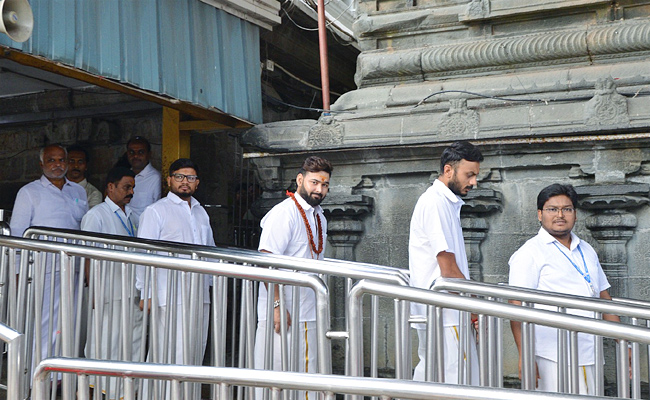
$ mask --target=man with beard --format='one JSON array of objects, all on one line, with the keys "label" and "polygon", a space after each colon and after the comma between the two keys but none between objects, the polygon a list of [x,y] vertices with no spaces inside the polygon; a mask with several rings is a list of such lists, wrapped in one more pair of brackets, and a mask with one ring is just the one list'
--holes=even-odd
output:
[{"label": "man with beard", "polygon": [[[149,308],[157,307],[157,313],[152,313],[152,317],[157,316],[157,320],[153,321],[157,327],[154,345],[149,353],[150,361],[155,362],[201,365],[206,345],[209,316],[209,277],[205,275],[201,287],[190,293],[189,284],[183,286],[189,279],[189,274],[177,274],[177,288],[168,287],[168,279],[173,282],[173,274],[178,272],[160,268],[153,268],[153,277],[156,281],[156,290]],[[142,238],[192,244],[214,246],[215,244],[208,214],[193,196],[199,184],[199,168],[191,159],[180,158],[171,164],[167,181],[170,191],[166,197],[147,207],[141,216],[138,232],[138,237]],[[136,287],[144,292],[144,267],[138,267],[136,274]],[[189,321],[185,321],[183,316],[197,315],[197,326],[191,326],[187,331],[193,336],[186,339],[184,333]],[[203,301],[198,306],[201,310],[190,310],[190,296],[198,296]],[[170,330],[166,325],[167,311],[172,313],[169,320],[175,327],[176,333],[165,334]],[[183,354],[183,343],[189,343],[188,348],[197,350],[189,354]],[[141,300],[141,309],[145,303]],[[174,301],[177,307],[172,307]],[[186,299],[182,297],[185,292]]]},{"label": "man with beard", "polygon": [[[297,189],[295,193],[288,193],[289,197],[271,209],[261,221],[262,232],[258,249],[262,252],[312,259],[323,259],[327,235],[327,223],[320,204],[328,193],[331,173],[333,169],[330,162],[317,156],[310,156],[304,162],[296,178]],[[283,292],[287,313],[287,324],[291,325],[292,321],[299,323],[299,342],[300,372],[318,372],[315,327],[315,299],[313,291],[306,288],[300,288],[300,315],[291,317],[292,303],[292,289],[287,287]],[[260,284],[258,300],[258,323],[255,346],[255,368],[264,370],[264,355],[266,344],[267,289],[265,284]],[[277,286],[273,295],[274,317],[273,369],[281,371],[280,336],[280,293]],[[256,398],[261,399],[262,391],[257,389]],[[310,394],[309,399],[315,399],[316,395]],[[299,398],[305,398],[305,394],[301,392]]]},{"label": "man with beard", "polygon": [[[131,266],[122,267],[121,263],[110,263],[108,268],[104,268],[91,280],[90,284],[99,283],[94,288],[94,299],[89,302],[96,305],[103,303],[102,312],[98,318],[95,314],[99,307],[94,308],[85,353],[87,358],[130,361],[138,361],[142,335],[142,311],[134,303],[135,285],[126,289],[126,293],[131,295],[124,299],[125,308],[122,307],[122,274],[125,273],[127,281],[131,275]],[[134,217],[128,203],[132,200],[135,184],[135,172],[124,167],[117,167],[110,170],[107,176],[106,200],[90,210],[82,219],[81,229],[85,231],[132,237],[136,237],[138,222]],[[112,378],[109,388],[107,379],[102,379],[101,387],[107,399],[121,398],[117,379]],[[127,319],[130,332],[126,341],[124,341],[125,330],[122,323],[122,309],[128,309]],[[131,343],[130,347],[123,352],[120,347],[120,343]]]},{"label": "man with beard", "polygon": [[[44,147],[40,152],[40,164],[43,174],[40,179],[27,184],[19,190],[15,202],[10,223],[11,235],[21,237],[26,229],[31,226],[38,226],[67,229],[79,229],[82,218],[88,209],[85,190],[79,185],[66,179],[66,174],[68,167],[66,150],[62,146],[54,144]],[[60,278],[58,273],[54,273],[53,278],[52,257],[50,254],[46,261],[45,282],[43,294],[41,329],[41,360],[49,355],[55,355],[54,341],[62,327],[57,327],[58,322],[60,290]],[[54,284],[52,334],[48,333],[50,320],[50,289],[52,280]],[[58,260],[55,266],[58,270]],[[69,330],[73,327],[64,327]],[[37,361],[37,355],[33,357]]]},{"label": "man with beard", "polygon": [[66,177],[71,181],[77,183],[85,189],[87,196],[89,210],[102,202],[103,196],[101,192],[94,186],[88,182],[85,176],[89,159],[87,151],[78,145],[68,146],[68,170]]},{"label": "man with beard", "polygon": [[152,204],[161,198],[161,173],[154,168],[150,162],[151,154],[151,146],[149,142],[145,137],[137,136],[128,141],[126,154],[130,167],[136,174],[135,179],[136,189],[132,200],[130,206],[134,214],[135,219],[138,219],[146,207]]},{"label": "man with beard", "polygon": [[[452,144],[443,151],[440,162],[440,175],[419,199],[413,213],[410,227],[409,252],[410,285],[418,288],[429,289],[438,277],[470,279],[469,271],[460,219],[460,210],[464,203],[461,199],[477,184],[477,178],[483,157],[478,148],[466,141],[459,141]],[[444,383],[459,383],[458,367],[459,337],[459,312],[454,310],[443,310],[445,368],[444,375]],[[420,360],[414,371],[414,380],[425,381],[426,327],[420,323],[416,328],[419,340],[418,352]],[[471,380],[465,384],[478,385],[478,365],[475,345],[469,347],[471,352]],[[425,304],[411,303],[411,315],[423,317],[427,315]]]},{"label": "man with beard", "polygon": [[[551,292],[612,300],[607,290],[610,286],[599,262],[597,254],[591,246],[572,232],[576,219],[577,194],[572,185],[553,184],[541,190],[537,198],[537,216],[541,226],[537,235],[530,239],[511,256],[510,261],[509,285]],[[535,325],[535,356],[537,367],[537,388],[541,391],[558,392],[557,369],[558,365],[557,342],[557,329]],[[578,337],[579,394],[594,395],[595,376],[594,339],[592,335],[580,333]],[[511,321],[511,327],[516,344],[520,354],[519,368],[521,369],[521,321]],[[571,314],[594,318],[593,312],[578,310],[567,310]],[[603,319],[617,322],[621,321],[617,315],[604,314]],[[556,307],[537,305],[534,307],[557,311]],[[510,301],[514,304],[522,304],[517,301]]]}]

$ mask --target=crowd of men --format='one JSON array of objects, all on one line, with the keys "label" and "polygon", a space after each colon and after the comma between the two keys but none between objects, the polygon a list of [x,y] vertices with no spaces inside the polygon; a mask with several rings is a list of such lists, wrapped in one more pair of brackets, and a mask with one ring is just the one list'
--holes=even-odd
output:
[{"label": "crowd of men", "polygon": [[[118,166],[108,172],[104,194],[85,181],[88,153],[79,147],[47,146],[40,152],[41,178],[24,186],[17,195],[10,226],[12,235],[19,236],[30,226],[46,226],[202,245],[215,245],[207,212],[193,196],[199,184],[200,169],[191,159],[180,159],[171,164],[166,178],[170,193],[161,199],[161,174],[150,164],[151,146],[145,138],[135,137],[127,143],[126,156],[130,167]],[[458,141],[446,148],[441,155],[439,176],[418,200],[411,218],[409,245],[409,266],[412,286],[428,290],[438,277],[470,279],[460,217],[463,199],[476,185],[483,156],[478,148],[466,141]],[[607,299],[609,284],[593,248],[572,232],[576,219],[577,194],[571,185],[554,184],[542,189],[537,198],[537,217],[541,226],[538,234],[526,242],[510,259],[510,284],[521,287]],[[320,205],[327,195],[333,168],[330,162],[320,157],[310,156],[304,162],[296,177],[297,190],[267,213],[261,222],[262,231],[258,251],[309,259],[323,259],[327,241],[327,222]],[[264,355],[267,342],[266,326],[273,323],[273,358],[271,368],[281,370],[280,341],[281,324],[299,324],[298,346],[300,371],[317,372],[314,293],[304,288],[299,291],[300,314],[291,316],[293,298],[291,290],[268,292],[266,284],[260,283],[258,300],[258,324],[255,345],[255,368],[265,368]],[[536,327],[536,355],[539,390],[557,391],[557,373],[556,332],[550,328]],[[443,314],[446,383],[458,383],[459,312],[446,309]],[[594,376],[593,340],[587,335],[580,335],[581,394],[593,394]],[[142,300],[139,306],[133,305],[136,314],[158,306],[158,316],[166,316],[165,309],[171,305],[165,290],[168,286],[166,270],[157,273],[158,303],[151,305]],[[159,334],[174,329],[177,342],[171,361],[181,363],[183,359],[182,330],[181,322],[160,318],[150,323],[157,325]],[[114,308],[115,313],[105,313],[101,328],[109,329],[120,324],[110,320],[110,315],[119,315],[120,287],[114,286],[114,292],[106,294],[105,307]],[[414,372],[414,380],[424,380],[426,343],[426,332],[423,326],[416,326],[420,360]],[[115,333],[113,343],[107,341],[98,346],[89,342],[85,353],[90,357],[110,358],[118,345]],[[208,279],[204,283],[203,314],[201,329],[205,351],[209,308]],[[470,345],[472,365],[472,384],[478,384],[476,348]],[[516,345],[520,348],[521,329],[519,323],[511,322]],[[427,316],[424,305],[412,303],[411,315]],[[136,271],[136,287],[143,291],[143,271]],[[267,304],[273,301],[273,321],[267,321]],[[53,316],[58,315],[58,297],[54,296]],[[134,340],[132,354],[138,354],[141,343]],[[50,324],[49,313],[44,313],[42,325]],[[54,338],[42,337],[41,341],[49,346]],[[143,320],[140,314],[133,329],[138,329]],[[286,315],[280,315],[281,304],[285,305]],[[605,319],[618,320],[618,316],[606,315]]]}]

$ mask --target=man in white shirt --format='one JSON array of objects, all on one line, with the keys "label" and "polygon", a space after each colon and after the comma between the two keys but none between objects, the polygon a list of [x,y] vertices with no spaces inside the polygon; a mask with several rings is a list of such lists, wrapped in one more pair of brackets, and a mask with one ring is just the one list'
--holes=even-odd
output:
[{"label": "man in white shirt", "polygon": [[[19,190],[15,202],[10,223],[11,235],[21,237],[26,229],[31,226],[40,226],[67,229],[79,229],[81,219],[88,209],[85,190],[79,185],[66,179],[67,165],[67,152],[61,145],[49,145],[40,150],[40,164],[43,174],[40,179],[27,184]],[[52,264],[52,257],[48,256],[46,261],[45,282],[43,293],[41,328],[41,359],[55,354],[54,343],[61,327],[57,327],[58,322],[60,291],[60,280],[59,273],[54,273],[54,280],[52,335],[48,333],[50,321],[50,282],[53,271]],[[54,269],[59,269],[57,264]],[[72,326],[65,329],[73,329]]]},{"label": "man in white shirt", "polygon": [[137,136],[127,142],[127,158],[132,170],[136,173],[135,182],[136,188],[134,192],[133,198],[130,203],[130,207],[134,215],[134,219],[138,219],[146,207],[152,204],[161,198],[161,173],[154,168],[150,163],[151,151],[151,146],[148,140],[143,137]]},{"label": "man in white shirt", "polygon": [[[576,206],[579,198],[572,185],[553,184],[541,190],[537,198],[537,217],[541,224],[539,232],[512,255],[509,261],[510,270],[509,281],[510,285],[559,293],[606,299],[611,299],[607,290],[610,286],[599,262],[597,254],[589,244],[579,239],[572,231],[576,221]],[[541,326],[535,326],[535,352],[537,367],[537,388],[542,391],[557,392],[557,329]],[[580,377],[580,394],[594,395],[594,342],[593,335],[579,333],[578,337]],[[521,322],[511,320],[511,327],[520,355],[519,367],[521,370]],[[594,317],[592,312],[578,310],[568,310],[570,314]],[[604,314],[604,320],[619,321],[619,316]],[[556,310],[553,306],[535,305],[536,308]],[[514,304],[522,304],[517,301],[510,301]]]},{"label": "man in white shirt", "polygon": [[[142,339],[142,312],[135,302],[139,296],[136,295],[134,283],[125,290],[127,297],[124,302],[128,311],[126,319],[129,328],[128,337],[124,338],[127,330],[123,329],[122,274],[124,273],[127,281],[131,275],[131,265],[124,269],[122,263],[110,263],[109,267],[94,272],[100,274],[94,277],[90,284],[94,285],[94,298],[89,303],[96,305],[91,321],[91,327],[85,352],[87,358],[132,361],[138,361]],[[135,183],[135,173],[126,167],[117,167],[110,170],[107,176],[107,196],[104,202],[93,208],[82,218],[81,229],[85,231],[132,237],[136,237],[138,221],[134,219],[128,203],[132,200]],[[108,399],[120,398],[123,394],[118,392],[118,379],[111,379],[109,388],[106,379],[102,379],[101,389]],[[132,345],[122,351],[121,344],[126,342]],[[100,316],[95,315],[101,302],[103,305]]]},{"label": "man in white shirt", "polygon": [[[167,180],[170,190],[167,196],[146,208],[141,217],[138,232],[140,238],[213,246],[215,245],[213,234],[207,212],[193,196],[199,184],[199,168],[191,159],[178,159],[171,164]],[[189,310],[189,284],[182,288],[181,279],[185,279],[189,274],[179,274],[177,288],[171,288],[175,293],[168,293],[168,277],[172,277],[172,272],[162,268],[154,268],[153,273],[157,283],[156,301],[152,307],[158,307],[158,320],[151,322],[157,324],[158,333],[156,349],[159,353],[150,355],[154,357],[151,361],[158,362],[201,365],[207,341],[208,316],[210,300],[209,295],[209,277],[205,276],[202,280],[202,287],[191,296],[202,296],[202,315],[199,315],[199,326],[190,327],[189,331],[195,339],[202,340],[201,349],[192,338],[184,338],[184,325],[182,309],[186,309],[187,313],[201,313],[197,310]],[[168,310],[175,310],[179,313],[171,318],[176,328],[176,341],[171,340],[172,335],[164,336],[167,330],[165,317]],[[144,267],[138,267],[136,275],[136,286],[139,290],[144,291]],[[182,345],[184,341],[197,351],[191,354],[184,354]],[[184,291],[186,298],[181,297]],[[176,307],[171,307],[175,301]],[[169,296],[176,296],[175,300]]]},{"label": "man in white shirt", "polygon": [[[272,208],[261,221],[262,231],[258,251],[310,259],[323,259],[327,236],[327,223],[320,204],[328,193],[331,173],[333,169],[330,162],[320,157],[312,156],[305,160],[296,178],[297,189],[295,193],[288,193],[290,197]],[[300,288],[300,316],[290,316],[292,308],[292,289],[286,286],[284,293],[288,326],[293,322],[300,324],[299,329],[300,372],[318,372],[317,361],[315,299],[313,291],[305,288]],[[260,283],[258,301],[258,323],[255,346],[255,368],[264,370],[264,352],[266,345],[267,286]],[[272,369],[281,370],[280,337],[280,293],[276,284],[273,296],[274,316],[274,348]],[[256,390],[256,398],[261,399],[262,390]],[[311,394],[308,399],[316,399],[315,395]],[[305,398],[304,392],[298,398]]]},{"label": "man in white shirt", "polygon": [[[478,148],[466,141],[460,141],[452,144],[443,151],[440,162],[440,175],[419,199],[413,213],[410,227],[409,252],[410,285],[418,288],[429,289],[438,277],[470,279],[468,264],[460,220],[460,210],[464,203],[461,199],[477,184],[477,178],[483,157]],[[470,345],[471,357],[471,382],[459,382],[458,369],[459,328],[459,311],[444,310],[443,316],[445,349],[444,354],[445,364],[444,383],[455,383],[478,384],[478,367],[475,344]],[[419,340],[418,352],[420,360],[414,371],[414,380],[425,381],[426,326],[422,324],[416,326]],[[425,304],[411,303],[411,315],[423,317],[427,316]]]},{"label": "man in white shirt", "polygon": [[68,170],[66,177],[71,181],[77,183],[85,189],[87,196],[89,210],[102,202],[103,194],[94,186],[87,181],[86,176],[87,166],[89,159],[87,151],[78,145],[68,146]]}]

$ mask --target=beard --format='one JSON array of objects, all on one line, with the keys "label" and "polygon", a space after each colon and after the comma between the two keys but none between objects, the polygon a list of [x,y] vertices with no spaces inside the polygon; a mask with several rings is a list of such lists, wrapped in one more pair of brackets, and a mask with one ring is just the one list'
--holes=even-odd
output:
[{"label": "beard", "polygon": [[[450,180],[447,185],[450,190],[456,195],[460,197],[465,197],[469,191],[473,188],[471,187],[467,187],[463,188],[456,178],[454,173],[454,175]],[[463,193],[462,190],[464,189],[470,189]]]},{"label": "beard", "polygon": [[321,204],[321,203],[325,197],[324,195],[318,194],[313,193],[313,195],[317,197],[312,197],[312,194],[308,193],[304,187],[300,186],[297,190],[298,193],[310,206],[315,207]]},{"label": "beard", "polygon": [[187,192],[183,192],[175,190],[172,189],[171,192],[176,195],[180,198],[185,200],[189,198],[193,195],[194,192],[192,191]]}]

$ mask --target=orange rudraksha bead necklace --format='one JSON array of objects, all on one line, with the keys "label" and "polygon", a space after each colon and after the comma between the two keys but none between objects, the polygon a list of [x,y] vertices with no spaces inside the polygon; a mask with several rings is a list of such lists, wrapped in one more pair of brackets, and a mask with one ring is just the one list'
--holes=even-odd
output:
[{"label": "orange rudraksha bead necklace", "polygon": [[315,215],[317,224],[318,240],[318,248],[316,247],[312,231],[304,209],[300,205],[298,201],[295,197],[294,193],[287,191],[286,194],[292,198],[298,209],[301,215],[305,225],[311,248],[311,250],[315,253],[317,257],[323,250],[323,238],[322,227],[320,217],[316,212]]}]

